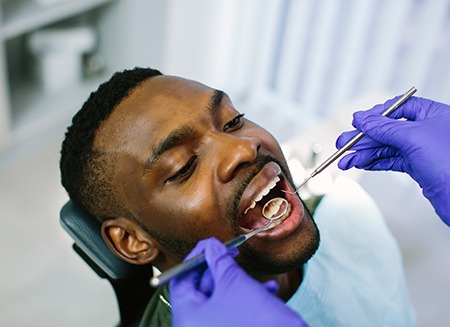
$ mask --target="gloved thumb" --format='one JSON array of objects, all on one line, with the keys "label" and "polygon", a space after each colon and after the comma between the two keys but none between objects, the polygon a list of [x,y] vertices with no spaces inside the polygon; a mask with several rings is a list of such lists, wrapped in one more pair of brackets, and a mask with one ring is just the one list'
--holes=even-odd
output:
[{"label": "gloved thumb", "polygon": [[211,239],[208,243],[205,249],[205,258],[208,265],[208,269],[212,277],[213,287],[221,286],[226,285],[239,275],[243,271],[233,258],[237,251],[229,250],[222,243],[215,239]]}]

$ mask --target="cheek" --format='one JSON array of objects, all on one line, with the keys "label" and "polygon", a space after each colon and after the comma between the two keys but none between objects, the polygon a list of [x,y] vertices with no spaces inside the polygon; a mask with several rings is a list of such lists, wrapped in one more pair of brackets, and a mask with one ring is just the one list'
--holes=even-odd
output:
[{"label": "cheek", "polygon": [[149,214],[148,227],[160,233],[177,237],[184,239],[194,237],[204,238],[210,236],[220,221],[219,206],[214,199],[210,192],[207,192],[200,187],[193,187],[189,191],[168,193],[166,192],[154,196],[151,206],[153,209],[151,214]]}]

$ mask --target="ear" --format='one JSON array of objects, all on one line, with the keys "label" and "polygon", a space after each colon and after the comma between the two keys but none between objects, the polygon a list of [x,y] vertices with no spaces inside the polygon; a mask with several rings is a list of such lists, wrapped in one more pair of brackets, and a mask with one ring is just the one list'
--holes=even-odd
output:
[{"label": "ear", "polygon": [[113,252],[124,260],[132,264],[143,265],[153,262],[159,256],[159,250],[151,237],[147,233],[142,230],[140,226],[133,221],[129,219],[121,217],[119,218],[107,220],[102,223],[101,230],[103,238]]}]

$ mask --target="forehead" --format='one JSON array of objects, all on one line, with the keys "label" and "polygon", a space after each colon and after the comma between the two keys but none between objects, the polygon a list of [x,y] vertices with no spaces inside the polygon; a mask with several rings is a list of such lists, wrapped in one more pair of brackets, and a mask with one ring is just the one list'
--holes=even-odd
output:
[{"label": "forehead", "polygon": [[190,80],[173,76],[164,76],[156,76],[144,81],[134,89],[132,91],[129,96],[124,99],[119,105],[117,109],[120,107],[148,108],[150,103],[154,106],[176,104],[180,105],[194,101],[198,101],[201,98],[206,97],[214,90],[200,83]]},{"label": "forehead", "polygon": [[143,82],[135,88],[119,103],[105,122],[99,127],[94,144],[96,148],[111,149],[116,149],[138,143],[139,139],[148,139],[153,137],[155,133],[161,133],[163,128],[171,128],[182,122],[192,118],[208,105],[214,90],[200,83],[182,78],[164,75],[153,77]]}]

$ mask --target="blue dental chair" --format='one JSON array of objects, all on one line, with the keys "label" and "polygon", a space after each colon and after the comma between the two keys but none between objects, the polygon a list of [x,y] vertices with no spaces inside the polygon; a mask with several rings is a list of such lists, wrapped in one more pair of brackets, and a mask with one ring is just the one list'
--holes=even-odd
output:
[{"label": "blue dental chair", "polygon": [[117,257],[108,247],[101,236],[101,224],[93,217],[69,200],[62,208],[60,212],[60,223],[63,228],[74,240],[73,248],[76,253],[96,272],[99,277],[107,279],[113,287],[117,300],[119,309],[120,319],[119,327],[131,327],[138,326],[143,313],[150,298],[154,291],[149,285],[149,281],[153,274],[152,265],[141,266],[133,265],[126,262]]}]

